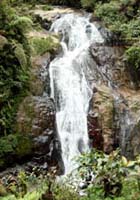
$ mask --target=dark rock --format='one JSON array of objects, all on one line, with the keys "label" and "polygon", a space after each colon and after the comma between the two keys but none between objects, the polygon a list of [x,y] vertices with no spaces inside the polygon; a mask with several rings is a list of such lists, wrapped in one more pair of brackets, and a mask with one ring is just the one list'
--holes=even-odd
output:
[{"label": "dark rock", "polygon": [[99,150],[103,150],[104,139],[103,138],[102,131],[100,125],[99,126],[98,116],[95,116],[94,113],[89,113],[88,116],[88,131],[89,137],[91,141],[91,146]]}]

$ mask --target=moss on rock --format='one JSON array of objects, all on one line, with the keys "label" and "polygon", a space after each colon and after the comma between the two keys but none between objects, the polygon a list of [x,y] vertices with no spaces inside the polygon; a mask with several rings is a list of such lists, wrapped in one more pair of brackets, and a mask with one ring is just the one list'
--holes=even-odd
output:
[{"label": "moss on rock", "polygon": [[32,55],[34,56],[38,55],[42,55],[47,52],[48,52],[52,53],[56,51],[57,48],[58,50],[59,44],[58,40],[54,39],[54,37],[50,36],[46,36],[48,37],[33,37],[29,39],[29,42],[31,47]]},{"label": "moss on rock", "polygon": [[26,69],[28,61],[27,63],[27,56],[26,55],[22,44],[18,43],[19,44],[15,44],[15,52],[14,50],[15,54],[15,55],[23,69]]},{"label": "moss on rock", "polygon": [[7,38],[3,37],[5,36],[0,35],[0,50],[3,50],[3,48],[8,42]]},{"label": "moss on rock", "polygon": [[31,139],[30,137],[19,134],[10,134],[10,135],[2,137],[1,136],[0,143],[0,169],[3,169],[5,167],[9,167],[9,165],[13,164],[13,162],[20,160],[21,162],[22,158],[23,158],[31,154],[32,152],[32,144]]},{"label": "moss on rock", "polygon": [[32,123],[35,115],[34,106],[34,100],[32,96],[29,96],[25,98],[21,104],[19,108],[19,110],[17,116],[17,122],[20,121],[20,123],[17,123],[17,131],[21,133],[24,133],[26,135],[30,135],[32,127]]},{"label": "moss on rock", "polygon": [[102,134],[104,139],[104,151],[107,152],[111,152],[113,149],[113,124],[114,114],[113,116],[114,109],[113,98],[111,90],[107,87],[103,85],[99,87],[98,86],[97,92],[94,97],[94,104],[93,102],[95,112],[97,113],[99,123],[102,130]]},{"label": "moss on rock", "polygon": [[16,18],[12,20],[10,24],[9,25],[11,29],[17,29],[21,31],[22,33],[26,33],[27,32],[31,29],[33,24],[32,20],[28,17],[24,16],[16,16]]}]

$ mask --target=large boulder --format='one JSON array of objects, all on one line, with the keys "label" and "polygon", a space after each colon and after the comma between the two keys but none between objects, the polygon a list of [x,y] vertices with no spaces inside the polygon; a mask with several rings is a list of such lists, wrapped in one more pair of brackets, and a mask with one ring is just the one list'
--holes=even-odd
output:
[{"label": "large boulder", "polygon": [[[54,58],[54,56],[58,51],[59,46],[58,40],[54,42],[57,44],[54,49],[53,43],[52,45],[53,53],[47,52],[42,55],[33,54],[31,62],[33,67],[30,70],[30,80],[29,84],[30,90],[29,94],[23,100],[20,104],[17,114],[17,120],[16,131],[22,135],[26,135],[30,137],[32,141],[32,149],[33,149],[31,157],[32,157],[31,161],[29,164],[31,169],[35,166],[38,166],[47,171],[50,166],[57,166],[58,173],[63,174],[63,165],[61,155],[61,148],[60,143],[58,139],[56,126],[56,122],[55,115],[56,115],[54,102],[50,97],[50,86],[49,69],[49,65],[50,61]],[[49,37],[44,35],[42,32],[37,34],[36,32],[30,32],[28,36],[29,40],[34,39],[35,41],[35,50],[38,50],[38,46],[40,41],[42,46],[42,38],[46,39]]]},{"label": "large boulder", "polygon": [[43,97],[30,96],[26,97],[20,106],[17,115],[17,128],[18,132],[20,132],[24,134],[31,135],[34,137],[38,136],[42,134],[45,134],[46,131],[51,132],[49,131],[54,131],[55,127],[55,112],[54,105],[52,101],[49,97],[44,96],[44,97]]},{"label": "large boulder", "polygon": [[89,81],[93,80],[92,81],[93,88],[93,95],[92,100],[90,104],[90,111],[88,115],[88,126],[90,138],[92,138],[92,146],[103,150],[108,153],[110,152],[115,148],[120,147],[123,155],[129,158],[132,158],[140,153],[140,142],[139,138],[140,134],[140,104],[139,106],[140,91],[135,91],[135,85],[127,68],[123,59],[123,55],[124,49],[119,46],[112,46],[109,44],[108,46],[106,42],[104,44],[94,43],[91,46],[89,50],[91,56],[90,67],[90,71],[92,72],[92,76]]},{"label": "large boulder", "polygon": [[[94,96],[92,102],[93,106],[92,110],[93,110],[93,118],[91,122],[90,121],[88,122],[92,123],[93,133],[92,132],[93,138],[93,147],[104,150],[106,152],[111,152],[113,149],[114,142],[113,133],[113,124],[114,112],[113,98],[111,90],[106,86],[104,85],[99,85],[101,86],[97,87],[95,93],[94,91]],[[89,134],[91,135],[90,131],[89,129]]]},{"label": "large boulder", "polygon": [[99,78],[94,80],[96,80],[96,82],[102,82],[106,85],[114,87],[116,86],[119,87],[133,87],[130,75],[125,65],[123,58],[124,49],[122,47],[116,46],[109,46],[105,43],[103,44],[97,43],[93,43],[90,47],[90,51],[91,57],[94,61],[94,65],[91,66],[91,70],[95,73],[93,73],[93,77],[95,76]]}]

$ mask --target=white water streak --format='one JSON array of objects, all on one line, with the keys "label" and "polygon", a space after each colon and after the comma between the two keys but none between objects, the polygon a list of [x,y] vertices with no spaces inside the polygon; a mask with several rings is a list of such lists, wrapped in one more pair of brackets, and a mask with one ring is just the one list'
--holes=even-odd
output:
[{"label": "white water streak", "polygon": [[57,124],[58,131],[62,148],[62,157],[64,162],[65,170],[65,174],[69,173],[77,166],[72,159],[77,156],[82,152],[86,152],[89,148],[89,142],[87,128],[87,113],[90,99],[92,95],[92,90],[90,86],[86,77],[86,73],[88,72],[89,68],[88,66],[89,56],[88,48],[92,42],[103,42],[103,39],[96,27],[90,23],[88,18],[79,16],[74,14],[67,14],[62,17],[54,22],[51,28],[51,31],[62,34],[62,39],[61,43],[63,50],[63,56],[61,57],[59,56],[51,62],[50,67],[51,89],[52,96],[55,100],[57,112],[56,116]]}]

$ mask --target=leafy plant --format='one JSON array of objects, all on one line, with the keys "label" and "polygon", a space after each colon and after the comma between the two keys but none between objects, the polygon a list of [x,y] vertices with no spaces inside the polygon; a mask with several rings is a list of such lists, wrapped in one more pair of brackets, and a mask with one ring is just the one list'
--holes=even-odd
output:
[{"label": "leafy plant", "polygon": [[127,51],[126,49],[125,57],[126,56],[127,63],[136,69],[140,68],[140,47],[138,46],[134,46],[130,47]]},{"label": "leafy plant", "polygon": [[23,33],[25,33],[32,28],[33,23],[31,19],[25,16],[19,17],[21,16],[16,16],[15,19],[12,20],[9,26],[10,26],[11,29],[17,29],[21,31]]},{"label": "leafy plant", "polygon": [[53,9],[53,7],[49,5],[45,5],[41,8],[45,11],[48,11]]},{"label": "leafy plant", "polygon": [[121,21],[122,23],[126,21],[126,18],[123,13],[121,15],[120,12],[120,5],[115,1],[111,1],[110,3],[98,4],[96,5],[95,14],[98,17],[104,21],[106,25],[110,26],[111,25],[116,21]]},{"label": "leafy plant", "polygon": [[97,0],[81,0],[81,3],[82,7],[88,10],[93,10],[97,2]]},{"label": "leafy plant", "polygon": [[95,177],[93,183],[95,186],[96,187],[102,188],[104,192],[104,197],[111,196],[118,196],[121,194],[122,188],[122,180],[125,176],[126,174],[126,170],[122,161],[122,160],[118,150],[113,152],[109,155],[107,155],[102,152],[94,150],[88,154],[82,154],[78,160],[80,164],[79,171],[80,174],[83,179],[86,177],[88,179],[92,176],[92,172],[93,173]]},{"label": "leafy plant", "polygon": [[140,167],[140,160],[139,156],[135,161],[128,161],[125,157],[121,156],[119,150],[113,152],[109,155],[107,155],[102,152],[93,149],[93,151],[89,153],[81,155],[78,159],[78,160],[80,164],[79,169],[79,173],[84,180],[88,183],[88,186],[86,192],[87,192],[87,196],[80,199],[85,200],[100,200],[105,198],[105,199],[109,200],[113,198],[113,199],[118,200],[126,200],[124,199],[130,200],[132,199],[139,200],[140,194],[140,190],[139,186],[140,184],[139,180],[140,176],[139,177]]},{"label": "leafy plant", "polygon": [[58,46],[58,44],[54,42],[52,38],[50,37],[44,38],[34,37],[30,39],[30,43],[33,56],[34,55],[41,55],[47,52],[53,52]]},{"label": "leafy plant", "polygon": [[[13,158],[17,160],[21,159],[26,156],[31,154],[32,150],[32,146],[31,139],[29,137],[17,134],[9,134],[8,136],[2,137],[0,139],[0,167],[1,169],[6,166],[9,166],[9,164],[12,164],[13,160]],[[8,158],[10,159],[7,159]]]}]

